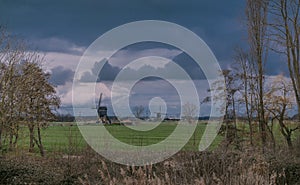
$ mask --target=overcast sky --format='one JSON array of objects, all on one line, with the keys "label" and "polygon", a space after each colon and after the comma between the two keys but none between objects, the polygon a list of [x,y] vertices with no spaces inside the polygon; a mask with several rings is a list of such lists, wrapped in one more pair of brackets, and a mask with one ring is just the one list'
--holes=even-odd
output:
[{"label": "overcast sky", "polygon": [[[192,0],[188,1],[176,0],[83,0],[61,0],[57,1],[51,0],[14,0],[0,0],[0,23],[6,26],[9,31],[27,40],[31,48],[46,53],[45,69],[52,72],[51,82],[55,85],[65,107],[72,104],[71,92],[74,73],[81,56],[87,47],[96,39],[104,33],[120,25],[134,21],[145,20],[162,20],[172,22],[188,28],[204,40],[214,53],[222,68],[227,68],[230,64],[234,55],[234,48],[238,46],[245,47],[247,39],[244,14],[245,4],[244,0],[233,0],[229,1],[219,0]],[[98,81],[100,89],[104,94],[104,103],[109,104],[108,98],[113,79],[123,67],[131,61],[138,58],[152,55],[164,57],[172,60],[188,72],[192,78],[199,81],[205,79],[201,70],[197,68],[189,56],[176,48],[156,43],[145,43],[131,46],[118,51],[113,57],[108,60]],[[156,88],[161,95],[170,93],[175,91],[163,82],[157,88],[157,79],[151,79],[146,84],[142,83],[136,86],[135,93],[140,89],[139,94],[143,93],[146,88]],[[271,55],[267,64],[267,75],[274,75],[287,72],[284,63]],[[206,92],[207,86],[198,84],[198,91]],[[154,66],[148,66],[144,70],[159,70]],[[83,79],[89,81],[88,73]],[[89,97],[82,97],[83,102]],[[138,101],[132,104],[142,103]],[[203,98],[203,94],[198,97]]]}]

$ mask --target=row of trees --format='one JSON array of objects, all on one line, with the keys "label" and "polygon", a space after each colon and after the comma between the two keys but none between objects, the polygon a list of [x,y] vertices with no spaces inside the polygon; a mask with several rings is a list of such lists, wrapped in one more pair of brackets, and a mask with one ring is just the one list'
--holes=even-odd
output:
[{"label": "row of trees", "polygon": [[[241,105],[248,123],[250,131],[250,142],[253,146],[253,126],[257,121],[260,135],[262,149],[263,151],[269,139],[272,142],[275,148],[275,138],[273,134],[273,121],[277,120],[280,127],[280,131],[285,138],[289,147],[293,149],[292,140],[292,133],[300,128],[297,124],[292,127],[288,126],[286,119],[288,111],[292,109],[295,104],[297,107],[299,117],[300,113],[300,68],[299,64],[300,44],[299,38],[300,28],[299,16],[300,0],[247,0],[246,12],[248,36],[248,50],[237,49],[231,69],[222,71],[227,89],[227,102],[225,113],[226,129],[228,132],[228,120],[232,119],[236,126],[236,107]],[[289,72],[289,79],[280,74],[274,78],[267,78],[265,74],[266,62],[273,62],[268,60],[269,53],[271,52],[284,62],[286,62]]]},{"label": "row of trees", "polygon": [[54,115],[51,110],[59,107],[60,101],[56,94],[54,87],[48,82],[50,75],[44,72],[41,66],[43,59],[41,55],[35,52],[28,52],[26,49],[25,44],[11,35],[2,27],[0,29],[0,150],[6,149],[11,150],[16,147],[19,139],[20,127],[27,127],[29,131],[29,151],[32,152],[35,145],[37,145],[42,156],[44,155],[44,151],[42,143],[41,132],[41,128],[46,126],[48,121],[54,119]]},{"label": "row of trees", "polygon": [[[222,72],[224,76],[227,89],[226,92],[227,102],[225,108],[225,115],[224,119],[225,125],[225,136],[228,140],[233,138],[227,134],[231,128],[235,129],[234,136],[237,137],[237,120],[245,119],[249,127],[249,131],[250,145],[254,144],[253,140],[254,130],[258,130],[254,126],[258,125],[259,131],[261,135],[262,146],[264,147],[269,136],[275,148],[275,137],[273,133],[274,120],[278,122],[280,129],[280,131],[285,138],[289,147],[292,148],[292,133],[300,128],[297,124],[294,124],[290,127],[289,113],[293,112],[295,108],[294,105],[296,106],[292,83],[290,79],[281,75],[267,78],[268,83],[263,85],[263,103],[264,115],[263,119],[260,119],[260,101],[257,81],[259,77],[255,76],[249,76],[245,77],[245,70],[237,70],[233,68],[232,70],[223,70]],[[263,121],[263,129],[260,121]],[[240,66],[240,63],[236,64]]]}]

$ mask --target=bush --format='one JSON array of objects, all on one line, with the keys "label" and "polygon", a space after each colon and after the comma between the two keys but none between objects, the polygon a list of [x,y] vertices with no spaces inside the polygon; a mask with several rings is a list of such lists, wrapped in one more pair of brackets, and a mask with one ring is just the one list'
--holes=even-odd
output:
[{"label": "bush", "polygon": [[141,167],[127,166],[117,164],[106,160],[87,147],[84,151],[76,154],[68,155],[56,154],[47,158],[43,158],[28,154],[24,154],[17,156],[4,156],[0,162],[0,184],[86,184],[84,185],[93,184],[197,184],[205,185],[216,184],[220,185],[231,184],[241,184],[245,185],[260,184],[266,185],[273,184],[299,184],[300,180],[300,159],[285,150],[281,150],[276,153],[269,153],[261,154],[259,150],[255,148],[247,148],[243,151],[218,149],[214,151],[206,152],[180,152],[169,159],[154,165],[149,165]]}]

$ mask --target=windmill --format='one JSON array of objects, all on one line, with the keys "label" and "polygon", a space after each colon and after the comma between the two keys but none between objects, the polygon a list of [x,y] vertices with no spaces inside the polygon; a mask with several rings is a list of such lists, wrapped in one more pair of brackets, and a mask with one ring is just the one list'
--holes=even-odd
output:
[{"label": "windmill", "polygon": [[111,122],[108,116],[107,115],[107,107],[105,106],[101,106],[102,97],[102,93],[101,92],[99,99],[97,110],[98,115],[99,119],[99,121],[100,121],[104,124],[111,124]]}]

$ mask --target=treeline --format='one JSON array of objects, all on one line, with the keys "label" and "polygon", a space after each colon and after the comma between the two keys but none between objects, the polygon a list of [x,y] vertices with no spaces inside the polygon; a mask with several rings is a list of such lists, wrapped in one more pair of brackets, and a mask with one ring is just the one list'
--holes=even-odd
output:
[{"label": "treeline", "polygon": [[50,75],[44,72],[41,66],[43,59],[42,55],[35,52],[28,51],[23,41],[21,41],[8,33],[5,28],[0,27],[0,150],[13,150],[17,145],[19,137],[20,127],[27,127],[29,131],[29,151],[33,153],[34,146],[37,145],[43,157],[44,152],[41,135],[41,128],[46,127],[49,120],[53,120],[55,117],[51,110],[58,107],[60,103],[60,99],[56,95],[55,89],[49,82]]},{"label": "treeline", "polygon": [[[245,117],[249,127],[250,143],[254,146],[254,130],[259,130],[259,137],[263,151],[266,145],[271,142],[275,150],[276,142],[273,130],[274,121],[278,122],[281,134],[283,135],[289,148],[293,150],[292,136],[295,131],[299,129],[299,122],[292,125],[288,124],[287,120],[289,111],[298,110],[298,115],[300,115],[300,68],[299,64],[300,52],[300,40],[299,36],[300,30],[299,16],[300,0],[247,0],[245,13],[248,36],[248,49],[236,48],[234,61],[228,70],[222,70],[224,81],[217,81],[214,83],[225,83],[227,89],[224,95],[227,101],[225,108],[225,136],[227,140],[237,139],[237,116]],[[274,55],[288,67],[289,77],[286,77],[280,74],[274,77],[269,77],[265,75],[266,67],[266,63],[270,64],[272,62],[268,58],[270,54]],[[205,101],[210,101],[210,98],[206,98]],[[216,95],[215,99],[221,96]]]},{"label": "treeline", "polygon": [[56,114],[56,116],[55,121],[60,122],[75,122],[75,116],[74,116],[70,114]]}]

